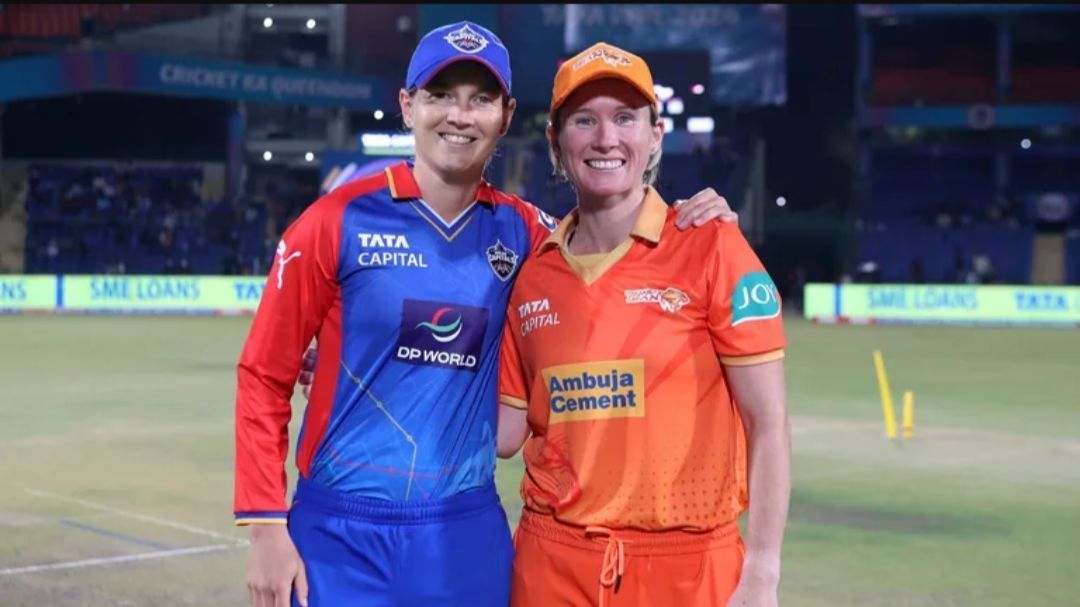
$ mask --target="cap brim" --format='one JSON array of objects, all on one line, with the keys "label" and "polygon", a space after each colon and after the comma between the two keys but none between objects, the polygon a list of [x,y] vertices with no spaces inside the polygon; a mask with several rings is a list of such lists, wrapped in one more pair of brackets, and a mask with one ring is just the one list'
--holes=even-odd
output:
[{"label": "cap brim", "polygon": [[488,61],[480,57],[472,55],[459,55],[442,62],[429,69],[426,75],[419,78],[416,87],[421,88],[427,86],[434,77],[445,68],[452,64],[463,61],[472,61],[480,64],[486,67],[492,74],[499,84],[501,89],[508,97],[511,96],[509,88],[497,69]]},{"label": "cap brim", "polygon": [[621,72],[604,70],[597,72],[576,83],[574,86],[564,93],[557,103],[553,103],[549,111],[549,117],[553,119],[555,114],[558,110],[569,98],[576,91],[586,84],[598,80],[610,78],[620,80],[629,84],[645,97],[646,101],[656,107],[658,106],[658,100],[656,99],[654,91],[647,91],[638,83]]}]

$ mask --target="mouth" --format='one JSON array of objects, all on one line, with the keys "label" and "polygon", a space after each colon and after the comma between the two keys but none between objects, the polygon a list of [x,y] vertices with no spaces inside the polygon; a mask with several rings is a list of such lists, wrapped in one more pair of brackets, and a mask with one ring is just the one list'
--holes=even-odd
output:
[{"label": "mouth", "polygon": [[468,145],[476,141],[477,138],[458,134],[446,133],[440,133],[439,137],[450,144],[457,146],[463,146]]},{"label": "mouth", "polygon": [[585,163],[589,168],[596,170],[607,171],[619,169],[626,165],[626,160],[620,159],[605,159],[601,160],[586,160]]}]

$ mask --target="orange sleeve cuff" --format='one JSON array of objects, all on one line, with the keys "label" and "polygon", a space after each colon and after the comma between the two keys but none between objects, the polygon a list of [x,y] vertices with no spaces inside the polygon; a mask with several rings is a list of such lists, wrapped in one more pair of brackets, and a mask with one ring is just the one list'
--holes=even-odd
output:
[{"label": "orange sleeve cuff", "polygon": [[525,400],[507,395],[503,394],[499,397],[500,404],[522,410],[528,410],[528,404]]},{"label": "orange sleeve cuff", "polygon": [[732,366],[750,366],[783,359],[786,352],[782,349],[772,351],[760,354],[746,356],[720,357],[721,362],[725,365]]}]

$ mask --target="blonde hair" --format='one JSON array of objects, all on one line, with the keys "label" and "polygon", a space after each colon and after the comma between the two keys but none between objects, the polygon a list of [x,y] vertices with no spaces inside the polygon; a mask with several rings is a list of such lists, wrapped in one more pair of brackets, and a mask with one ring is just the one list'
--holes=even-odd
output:
[{"label": "blonde hair", "polygon": [[[650,186],[654,185],[658,178],[660,161],[663,153],[662,145],[657,150],[649,156],[643,176],[643,185]],[[556,155],[554,147],[549,141],[549,159],[553,168],[552,175],[574,185],[569,179],[560,158]],[[553,131],[554,139],[557,140],[560,131],[561,123],[558,109],[553,120],[548,125]],[[656,107],[650,104],[649,108],[650,114],[650,124],[656,125],[659,120],[659,115]]]}]

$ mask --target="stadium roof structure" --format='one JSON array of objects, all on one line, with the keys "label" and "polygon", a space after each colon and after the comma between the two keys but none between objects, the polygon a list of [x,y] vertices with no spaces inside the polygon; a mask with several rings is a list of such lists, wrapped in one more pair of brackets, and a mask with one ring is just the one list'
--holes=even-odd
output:
[{"label": "stadium roof structure", "polygon": [[91,92],[121,92],[177,96],[189,96],[328,107],[341,107],[353,110],[372,110],[385,106],[387,86],[381,78],[323,71],[278,68],[183,57],[101,50],[17,58],[0,62],[0,80],[6,84],[0,89],[0,102],[63,96]]}]

